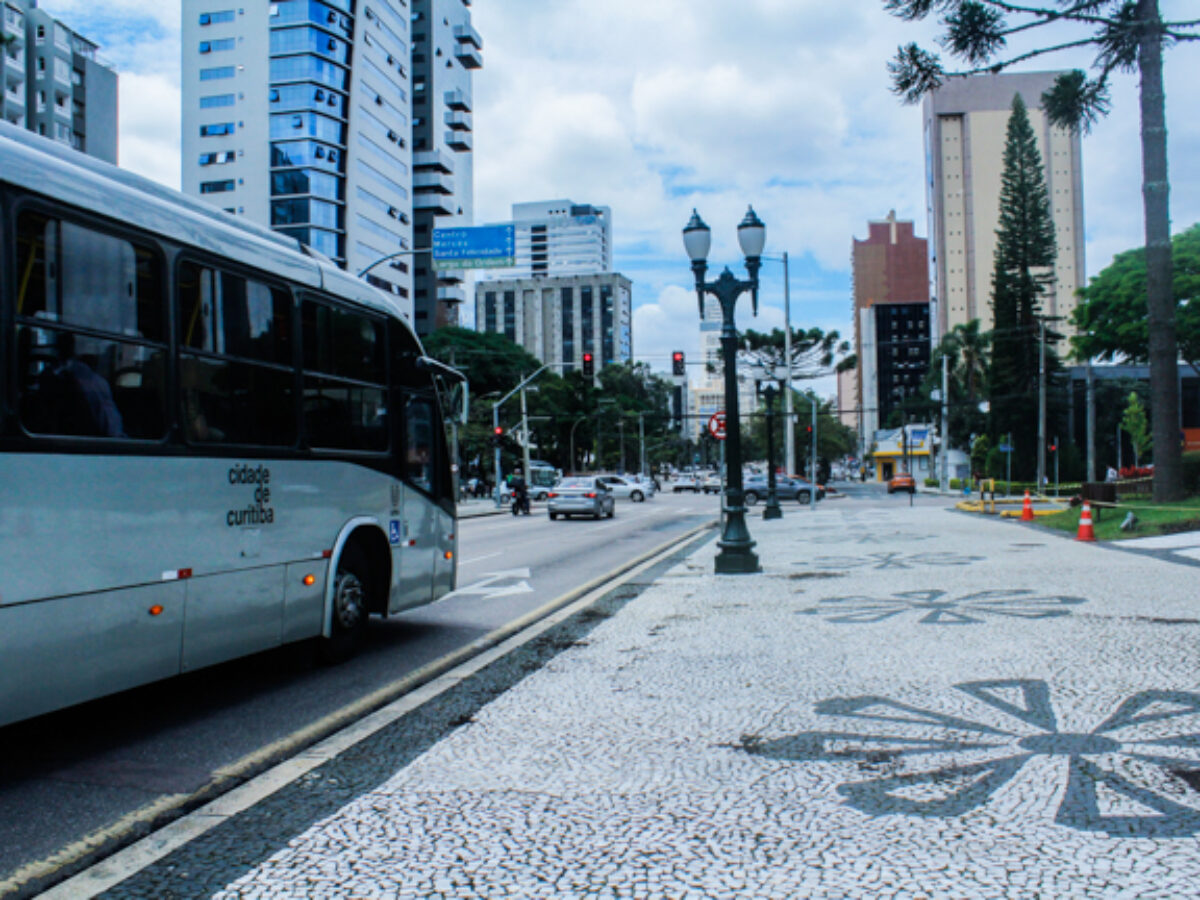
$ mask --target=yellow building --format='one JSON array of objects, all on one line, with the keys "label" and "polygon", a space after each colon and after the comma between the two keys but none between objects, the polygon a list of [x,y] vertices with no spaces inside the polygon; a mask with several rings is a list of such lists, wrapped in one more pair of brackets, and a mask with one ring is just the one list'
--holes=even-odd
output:
[{"label": "yellow building", "polygon": [[876,431],[874,437],[874,448],[871,453],[871,465],[874,470],[874,480],[885,482],[898,472],[909,472],[920,483],[925,477],[933,477],[933,430],[928,424],[913,424],[902,428]]}]

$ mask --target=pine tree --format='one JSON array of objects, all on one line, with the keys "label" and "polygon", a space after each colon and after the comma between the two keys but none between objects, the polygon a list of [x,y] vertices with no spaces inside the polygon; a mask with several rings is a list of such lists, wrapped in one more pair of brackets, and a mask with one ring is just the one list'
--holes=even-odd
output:
[{"label": "pine tree", "polygon": [[[939,57],[913,43],[902,47],[889,65],[896,93],[912,104],[953,76],[1002,71],[1017,63],[1085,45],[1095,49],[1095,79],[1078,70],[1059,75],[1053,88],[1042,96],[1042,105],[1052,125],[1086,131],[1110,109],[1109,84],[1114,72],[1136,72],[1139,77],[1144,226],[1147,269],[1146,304],[1153,428],[1157,448],[1153,496],[1160,502],[1184,497],[1178,414],[1177,352],[1172,278],[1163,53],[1173,45],[1200,41],[1200,19],[1168,21],[1161,16],[1159,0],[1053,0],[1018,3],[1007,0],[883,0],[884,9],[907,21],[919,21],[938,13],[945,31],[941,43],[951,55],[966,63],[965,72],[946,72]],[[1017,51],[1009,49],[1008,37],[1020,34],[1026,42],[1032,33],[1040,29],[1074,28],[1067,41],[1048,40],[1043,46]]]},{"label": "pine tree", "polygon": [[1056,246],[1043,165],[1024,102],[1016,94],[1007,128],[992,286],[994,322],[992,363],[989,381],[993,434],[1000,438],[1011,433],[1015,447],[1014,472],[1027,479],[1037,455],[1037,407],[1039,368],[1038,316],[1043,295],[1053,289]]}]

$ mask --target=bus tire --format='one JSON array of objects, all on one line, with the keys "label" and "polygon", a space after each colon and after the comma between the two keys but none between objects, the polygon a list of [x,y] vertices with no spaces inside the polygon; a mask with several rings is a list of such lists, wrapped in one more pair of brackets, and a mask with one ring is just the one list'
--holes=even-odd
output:
[{"label": "bus tire", "polygon": [[631,493],[630,498],[633,502],[641,502],[645,500],[644,494],[640,491],[635,490]]},{"label": "bus tire", "polygon": [[330,636],[321,638],[319,650],[322,660],[328,663],[338,663],[350,658],[361,645],[369,619],[370,599],[370,570],[366,556],[360,547],[353,543],[347,543],[339,556],[334,584],[333,601],[331,607]]}]

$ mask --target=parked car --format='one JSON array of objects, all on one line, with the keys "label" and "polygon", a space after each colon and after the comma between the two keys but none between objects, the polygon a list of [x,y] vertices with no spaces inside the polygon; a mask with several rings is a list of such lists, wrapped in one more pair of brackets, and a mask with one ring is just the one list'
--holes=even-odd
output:
[{"label": "parked car", "polygon": [[915,479],[911,474],[901,472],[894,475],[887,481],[887,493],[890,494],[900,491],[908,491],[910,494],[915,493]]},{"label": "parked car", "polygon": [[672,492],[677,493],[689,491],[695,493],[701,492],[703,484],[703,480],[700,476],[692,474],[681,474],[675,480],[672,485]]},{"label": "parked car", "polygon": [[[805,480],[783,476],[776,476],[776,495],[779,500],[797,501],[802,504],[811,503],[814,492],[813,486]],[[744,483],[744,502],[751,507],[761,500],[765,501],[768,495],[768,478],[764,475],[747,479]],[[824,498],[826,493],[823,486],[817,485],[815,492],[818,501]]]},{"label": "parked car", "polygon": [[653,484],[643,484],[632,476],[606,475],[598,475],[598,480],[605,485],[613,494],[615,499],[628,499],[634,502],[641,502],[654,493]]},{"label": "parked car", "polygon": [[714,473],[705,477],[701,484],[701,490],[705,493],[720,494],[722,490],[722,476],[718,473]]},{"label": "parked car", "polygon": [[597,476],[565,478],[549,492],[547,506],[550,520],[556,520],[559,516],[568,517],[578,515],[598,519],[604,516],[612,519],[615,509],[615,502],[613,493]]}]

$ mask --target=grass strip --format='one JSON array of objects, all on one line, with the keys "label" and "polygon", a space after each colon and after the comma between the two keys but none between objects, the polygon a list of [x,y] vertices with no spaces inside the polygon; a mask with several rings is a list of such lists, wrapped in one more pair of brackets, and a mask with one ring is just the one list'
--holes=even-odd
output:
[{"label": "grass strip", "polygon": [[[1200,530],[1200,498],[1194,497],[1180,501],[1163,503],[1156,503],[1150,499],[1122,501],[1116,508],[1091,506],[1093,528],[1097,540],[1108,541]],[[1070,509],[1059,515],[1039,517],[1038,524],[1047,527],[1071,533],[1077,533],[1082,506]],[[1136,527],[1129,531],[1122,531],[1120,527],[1128,512],[1133,512],[1137,519]]]}]

